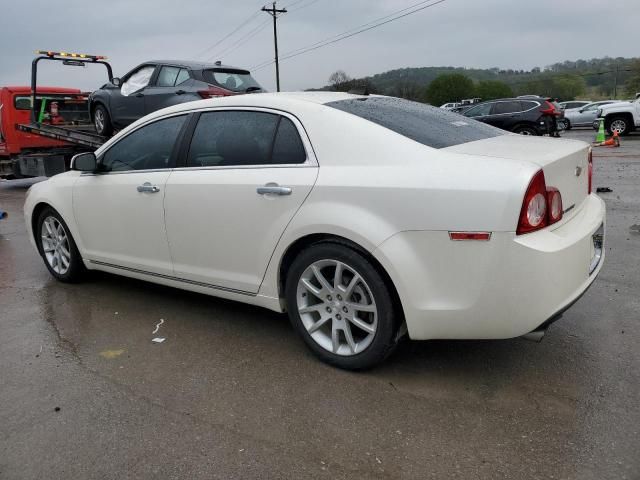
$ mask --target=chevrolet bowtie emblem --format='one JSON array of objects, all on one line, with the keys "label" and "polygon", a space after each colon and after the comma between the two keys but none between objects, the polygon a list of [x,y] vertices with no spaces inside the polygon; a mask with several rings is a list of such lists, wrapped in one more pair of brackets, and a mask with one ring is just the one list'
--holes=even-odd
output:
[{"label": "chevrolet bowtie emblem", "polygon": [[578,166],[577,166],[575,170],[575,175],[576,177],[580,176],[580,175],[582,171],[582,167]]}]

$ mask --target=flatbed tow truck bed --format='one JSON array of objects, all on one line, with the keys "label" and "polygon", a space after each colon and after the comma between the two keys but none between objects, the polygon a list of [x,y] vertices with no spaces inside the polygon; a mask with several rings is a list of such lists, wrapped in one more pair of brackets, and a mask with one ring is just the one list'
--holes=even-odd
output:
[{"label": "flatbed tow truck bed", "polygon": [[46,137],[64,141],[74,145],[79,145],[96,149],[102,145],[107,139],[107,137],[103,137],[97,134],[91,125],[67,125],[63,126],[39,123],[31,123],[29,124],[18,124],[17,128],[22,131],[32,133]]}]

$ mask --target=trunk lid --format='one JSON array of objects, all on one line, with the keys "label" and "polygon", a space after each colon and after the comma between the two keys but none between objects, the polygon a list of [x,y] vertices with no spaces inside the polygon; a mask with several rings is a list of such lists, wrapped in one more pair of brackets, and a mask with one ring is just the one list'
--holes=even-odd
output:
[{"label": "trunk lid", "polygon": [[541,167],[544,173],[547,187],[556,187],[562,195],[564,218],[557,225],[563,223],[576,213],[588,194],[588,154],[590,146],[585,142],[574,140],[522,136],[509,134],[478,141],[466,143],[443,149],[455,153],[511,159],[529,162]]}]

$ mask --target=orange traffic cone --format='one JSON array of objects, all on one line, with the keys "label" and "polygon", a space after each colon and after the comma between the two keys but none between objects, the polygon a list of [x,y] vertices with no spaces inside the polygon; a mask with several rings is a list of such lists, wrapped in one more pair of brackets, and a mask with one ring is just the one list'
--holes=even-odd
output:
[{"label": "orange traffic cone", "polygon": [[614,129],[612,138],[610,140],[614,143],[612,144],[608,144],[605,146],[612,147],[620,147],[620,143],[618,131]]},{"label": "orange traffic cone", "polygon": [[615,147],[619,147],[620,143],[619,139],[618,132],[614,130],[611,138],[602,142],[596,143],[595,146]]}]

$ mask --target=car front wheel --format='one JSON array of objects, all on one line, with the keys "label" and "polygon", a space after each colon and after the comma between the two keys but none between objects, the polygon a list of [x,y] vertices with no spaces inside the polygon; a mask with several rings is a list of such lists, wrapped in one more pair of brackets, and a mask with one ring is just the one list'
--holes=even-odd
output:
[{"label": "car front wheel", "polygon": [[607,119],[606,129],[609,134],[612,135],[614,131],[617,131],[618,135],[622,136],[628,134],[630,130],[630,127],[628,119],[624,117],[612,117],[611,119]]},{"label": "car front wheel", "polygon": [[52,275],[57,279],[64,282],[74,282],[80,280],[85,270],[83,262],[75,243],[66,224],[59,214],[51,208],[45,208],[38,217],[36,238],[38,248],[46,266]]},{"label": "car front wheel", "polygon": [[105,106],[99,104],[95,107],[94,114],[94,126],[97,133],[102,136],[110,136],[113,132],[113,128],[109,114]]},{"label": "car front wheel", "polygon": [[382,276],[369,260],[355,250],[339,244],[326,243],[312,246],[301,253],[294,261],[287,275],[285,293],[289,317],[295,329],[314,353],[324,361],[338,367],[353,370],[370,368],[385,359],[396,347],[399,318],[392,297]]}]

